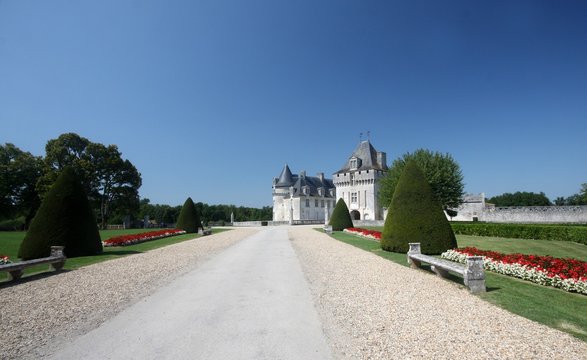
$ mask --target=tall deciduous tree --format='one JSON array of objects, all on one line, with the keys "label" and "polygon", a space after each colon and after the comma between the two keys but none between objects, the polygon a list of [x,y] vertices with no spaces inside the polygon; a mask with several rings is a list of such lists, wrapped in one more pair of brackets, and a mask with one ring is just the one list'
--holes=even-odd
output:
[{"label": "tall deciduous tree", "polygon": [[140,174],[131,162],[123,159],[116,145],[105,145],[92,142],[74,133],[67,133],[49,141],[46,146],[46,156],[44,160],[45,172],[44,176],[40,179],[37,187],[40,194],[44,194],[60,173],[65,166],[71,167],[80,178],[96,213],[99,214],[102,227],[106,225],[108,218],[114,210],[131,212],[137,212],[139,208],[138,190],[142,183]]},{"label": "tall deciduous tree", "polygon": [[556,201],[557,205],[587,205],[587,183],[583,183],[581,186],[581,190],[576,194],[570,196],[564,199],[564,203],[558,197]]},{"label": "tall deciduous tree", "polygon": [[382,205],[388,207],[391,203],[392,198],[400,177],[408,161],[413,160],[424,174],[426,179],[430,185],[434,196],[440,203],[444,209],[457,208],[462,202],[462,198],[464,194],[463,176],[460,167],[450,154],[443,154],[439,152],[435,152],[425,149],[419,149],[412,153],[407,153],[394,161],[385,177],[380,180],[381,188],[379,198]]},{"label": "tall deciduous tree", "polygon": [[42,161],[40,157],[33,156],[31,153],[22,151],[13,144],[7,143],[0,146],[0,219],[7,218],[12,218],[18,216],[25,216],[28,223],[35,213],[40,203],[36,187],[36,183],[41,175],[42,167]]}]

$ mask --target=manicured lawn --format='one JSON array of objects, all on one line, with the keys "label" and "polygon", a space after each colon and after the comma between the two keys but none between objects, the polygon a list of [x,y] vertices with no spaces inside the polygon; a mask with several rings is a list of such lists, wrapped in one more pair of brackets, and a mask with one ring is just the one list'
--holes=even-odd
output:
[{"label": "manicured lawn", "polygon": [[[587,342],[587,296],[573,293],[569,293],[562,290],[544,286],[502,275],[486,272],[486,284],[488,292],[478,295],[483,299],[511,312],[568,333]],[[557,257],[573,257],[587,262],[587,246],[570,242],[531,240],[489,238],[470,236],[457,236],[458,246],[474,246],[482,249],[498,251],[506,253],[520,252],[529,254],[550,255]],[[342,232],[334,232],[332,236],[336,239],[395,262],[403,266],[408,266],[405,254],[393,253],[381,250],[378,242],[362,238]],[[463,283],[460,277],[451,277],[452,281]]]},{"label": "manicured lawn", "polygon": [[[69,270],[73,270],[88,265],[120,257],[144,252],[158,248],[200,237],[196,234],[184,234],[156,240],[149,241],[138,244],[122,247],[105,247],[103,253],[98,255],[73,258],[67,259],[64,269]],[[9,256],[12,261],[18,261],[17,256],[19,247],[25,235],[25,232],[0,232],[0,254]],[[104,240],[115,236],[133,234],[151,231],[154,229],[128,229],[126,230],[108,230],[100,231],[101,239]],[[25,276],[49,270],[49,265],[39,265],[25,270]],[[0,272],[0,281],[5,281],[8,273]],[[228,230],[226,229],[213,229],[213,234]]]},{"label": "manicured lawn", "polygon": [[517,253],[539,255],[548,255],[561,258],[573,258],[587,262],[587,245],[572,242],[564,241],[529,240],[523,239],[514,239],[487,237],[482,237],[466,235],[457,235],[457,242],[459,247],[463,247],[470,246],[485,250],[491,250],[506,253]]},{"label": "manicured lawn", "polygon": [[[548,255],[561,258],[573,258],[587,262],[587,245],[577,243],[568,241],[551,241],[541,240],[515,239],[461,235],[456,235],[457,241],[459,247],[475,247],[484,250],[491,250],[504,253],[517,253],[539,255]],[[382,227],[367,227],[372,230],[382,231]]]}]

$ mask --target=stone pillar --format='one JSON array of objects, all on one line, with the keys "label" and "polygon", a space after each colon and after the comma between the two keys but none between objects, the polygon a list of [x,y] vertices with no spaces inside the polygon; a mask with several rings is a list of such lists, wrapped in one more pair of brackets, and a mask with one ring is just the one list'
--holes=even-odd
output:
[{"label": "stone pillar", "polygon": [[234,222],[234,214],[235,213],[231,212],[231,226]]},{"label": "stone pillar", "polygon": [[469,287],[472,293],[484,292],[486,291],[485,282],[484,259],[482,256],[468,256],[467,259],[464,280],[464,284]]},{"label": "stone pillar", "polygon": [[51,246],[51,250],[50,255],[52,257],[60,257],[64,256],[63,249],[64,251],[64,246]]},{"label": "stone pillar", "polygon": [[51,246],[51,251],[50,256],[53,257],[63,257],[63,261],[57,262],[55,263],[51,263],[51,267],[55,270],[58,271],[62,269],[65,263],[65,256],[63,252],[64,248],[64,246]]},{"label": "stone pillar", "polygon": [[327,225],[328,225],[329,219],[329,211],[328,204],[325,205],[325,209],[324,218],[325,216],[324,224]]},{"label": "stone pillar", "polygon": [[418,268],[420,264],[420,262],[412,259],[410,257],[411,254],[421,254],[421,250],[420,243],[409,243],[409,250],[407,254],[407,261],[411,268]]},{"label": "stone pillar", "polygon": [[290,187],[290,200],[289,217],[289,225],[293,225],[293,194],[294,188],[292,187]]}]

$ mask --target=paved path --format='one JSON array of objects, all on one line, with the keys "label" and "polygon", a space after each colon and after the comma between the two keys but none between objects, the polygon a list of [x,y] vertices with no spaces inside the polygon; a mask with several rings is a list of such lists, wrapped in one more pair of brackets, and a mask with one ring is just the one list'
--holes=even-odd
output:
[{"label": "paved path", "polygon": [[286,228],[267,228],[229,248],[195,270],[179,278],[142,301],[130,307],[98,328],[78,338],[55,355],[55,359],[228,359],[330,359],[331,355],[307,284],[295,253],[289,241]]}]

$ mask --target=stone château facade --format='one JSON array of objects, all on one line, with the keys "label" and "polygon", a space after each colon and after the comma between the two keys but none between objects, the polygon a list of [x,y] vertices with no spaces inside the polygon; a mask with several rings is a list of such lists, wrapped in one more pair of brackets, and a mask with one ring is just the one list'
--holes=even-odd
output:
[{"label": "stone ch\u00e2teau facade", "polygon": [[383,208],[379,203],[379,179],[385,175],[388,169],[386,162],[386,153],[377,151],[368,140],[361,142],[345,163],[341,169],[333,174],[333,181],[336,188],[336,196],[337,202],[341,197],[345,202],[350,211],[352,220],[384,220],[384,214]]},{"label": "stone ch\u00e2teau facade", "polygon": [[287,164],[286,164],[279,177],[273,179],[273,222],[287,222],[292,223],[300,221],[319,222],[324,222],[325,217],[329,217],[332,210],[335,204],[335,190],[334,185],[331,179],[326,179],[323,173],[319,173],[316,177],[308,177],[304,170],[298,175],[292,173]]}]

